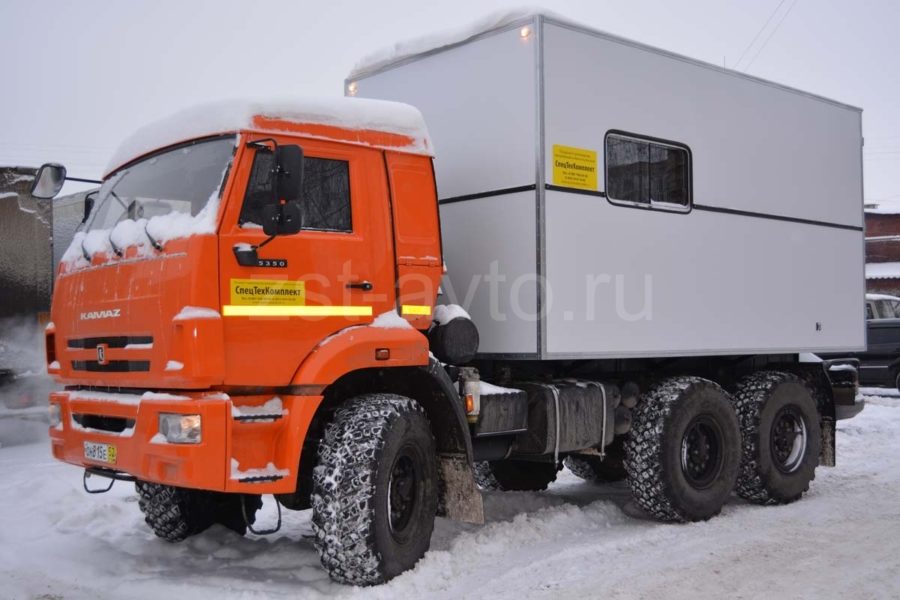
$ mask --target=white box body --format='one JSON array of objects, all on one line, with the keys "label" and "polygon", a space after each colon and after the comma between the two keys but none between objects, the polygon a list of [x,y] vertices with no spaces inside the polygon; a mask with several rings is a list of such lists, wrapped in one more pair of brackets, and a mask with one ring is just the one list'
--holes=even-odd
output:
[{"label": "white box body", "polygon": [[[559,359],[771,354],[865,349],[862,154],[861,110],[843,104],[537,14],[478,34],[464,41],[405,58],[353,77],[358,96],[403,101],[422,110],[436,148],[435,163],[446,264],[445,300],[465,305],[478,326],[483,357]],[[614,203],[606,197],[605,138],[613,130],[676,142],[689,148],[692,201],[686,212],[642,208]],[[554,145],[596,152],[597,189],[577,189],[554,181]]]}]

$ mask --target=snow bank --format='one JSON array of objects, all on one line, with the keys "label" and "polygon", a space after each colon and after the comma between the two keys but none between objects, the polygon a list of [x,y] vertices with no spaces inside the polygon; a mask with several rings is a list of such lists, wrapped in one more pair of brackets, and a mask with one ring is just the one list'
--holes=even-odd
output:
[{"label": "snow bank", "polygon": [[147,153],[191,139],[252,128],[255,117],[271,118],[299,124],[322,124],[356,131],[371,130],[402,135],[412,139],[411,145],[402,147],[404,151],[432,155],[432,146],[424,120],[417,108],[401,103],[377,100],[336,97],[332,98],[288,98],[256,101],[236,99],[220,101],[186,109],[140,129],[122,143],[113,155],[104,171],[104,178],[116,169]]},{"label": "snow bank", "polygon": [[[0,532],[0,579],[4,598],[64,597],[69,598],[214,598],[218,600],[266,598],[436,598],[669,598],[676,600],[703,598],[899,598],[900,521],[896,518],[900,484],[900,394],[896,390],[864,389],[868,406],[857,418],[838,423],[838,468],[820,468],[808,494],[799,503],[762,508],[732,497],[720,516],[707,522],[678,525],[652,522],[634,511],[626,484],[586,483],[564,470],[546,492],[485,492],[486,526],[480,527],[437,518],[429,552],[412,570],[378,587],[358,588],[331,583],[321,566],[312,540],[311,511],[283,511],[284,528],[275,536],[238,535],[219,525],[175,545],[155,538],[143,520],[133,485],[116,484],[108,494],[88,496],[82,489],[83,470],[51,459],[47,442],[0,449]],[[256,522],[274,524],[277,510],[267,496]],[[615,568],[599,568],[606,557]]]}]

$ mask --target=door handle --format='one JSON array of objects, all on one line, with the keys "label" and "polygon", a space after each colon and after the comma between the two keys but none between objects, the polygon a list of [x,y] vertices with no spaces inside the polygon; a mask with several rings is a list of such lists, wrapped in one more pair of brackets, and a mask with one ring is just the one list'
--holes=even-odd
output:
[{"label": "door handle", "polygon": [[364,291],[371,291],[373,288],[373,284],[368,281],[361,281],[359,282],[352,282],[347,284],[346,288],[354,289],[358,289]]}]

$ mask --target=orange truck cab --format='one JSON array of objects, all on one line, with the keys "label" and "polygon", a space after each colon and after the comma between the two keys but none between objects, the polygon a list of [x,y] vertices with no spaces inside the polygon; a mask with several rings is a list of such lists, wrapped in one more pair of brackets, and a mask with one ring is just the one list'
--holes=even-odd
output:
[{"label": "orange truck cab", "polygon": [[[111,162],[84,232],[79,232],[60,264],[50,323],[46,330],[49,372],[67,388],[51,396],[51,444],[55,458],[86,468],[88,473],[188,489],[251,495],[277,494],[284,506],[308,507],[317,443],[335,408],[351,389],[417,396],[431,423],[445,473],[467,474],[472,457],[463,404],[446,374],[431,354],[425,332],[430,327],[443,266],[430,141],[421,116],[413,107],[380,101],[338,99],[327,104],[297,103],[284,107],[229,103],[180,114],[134,136]],[[457,487],[470,518],[480,519],[480,502],[471,475]],[[449,502],[448,511],[459,513],[461,502]]]}]

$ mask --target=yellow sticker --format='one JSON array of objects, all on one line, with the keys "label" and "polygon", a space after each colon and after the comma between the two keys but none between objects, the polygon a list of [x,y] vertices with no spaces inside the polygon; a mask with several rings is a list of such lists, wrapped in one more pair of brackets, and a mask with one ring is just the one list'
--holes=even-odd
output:
[{"label": "yellow sticker", "polygon": [[248,306],[262,305],[271,306],[300,306],[305,305],[305,281],[277,280],[245,279],[230,279],[231,291],[231,305]]},{"label": "yellow sticker", "polygon": [[559,186],[597,191],[597,152],[592,150],[553,144],[553,184]]}]

